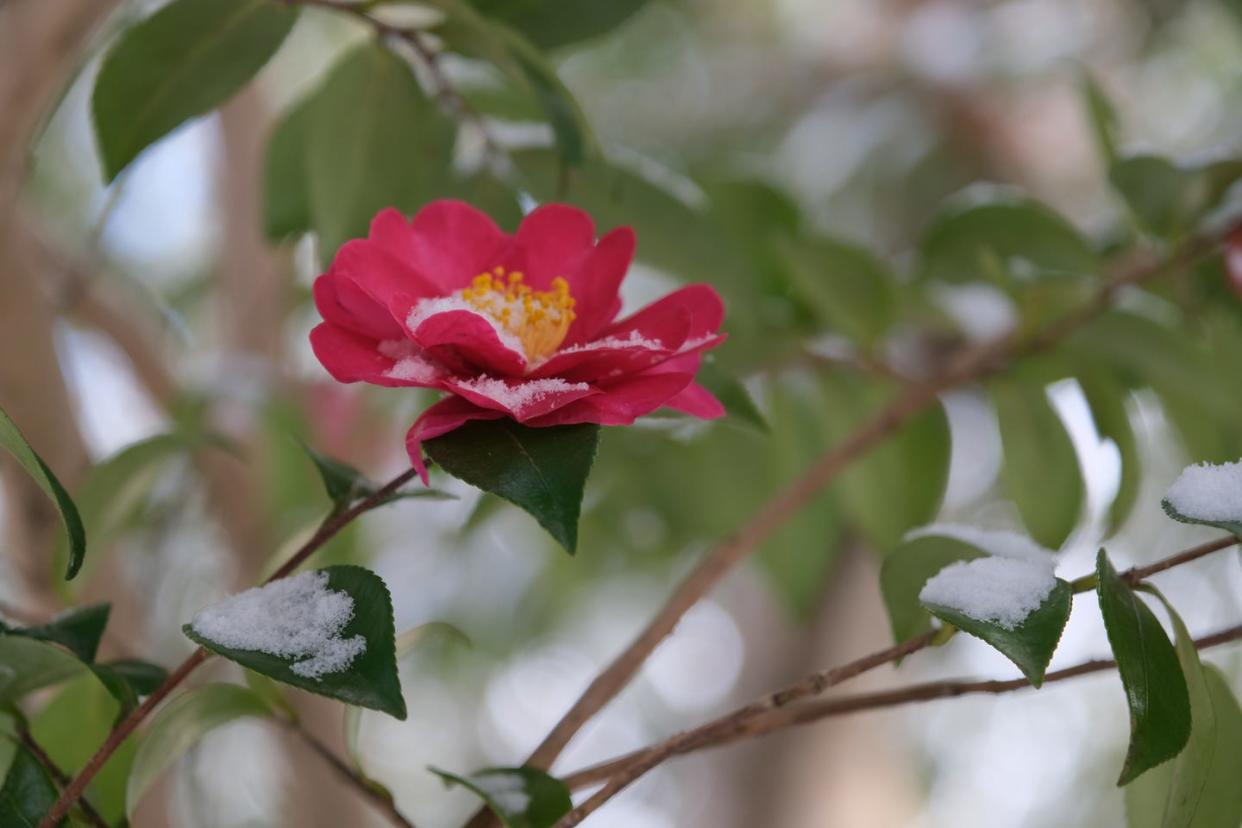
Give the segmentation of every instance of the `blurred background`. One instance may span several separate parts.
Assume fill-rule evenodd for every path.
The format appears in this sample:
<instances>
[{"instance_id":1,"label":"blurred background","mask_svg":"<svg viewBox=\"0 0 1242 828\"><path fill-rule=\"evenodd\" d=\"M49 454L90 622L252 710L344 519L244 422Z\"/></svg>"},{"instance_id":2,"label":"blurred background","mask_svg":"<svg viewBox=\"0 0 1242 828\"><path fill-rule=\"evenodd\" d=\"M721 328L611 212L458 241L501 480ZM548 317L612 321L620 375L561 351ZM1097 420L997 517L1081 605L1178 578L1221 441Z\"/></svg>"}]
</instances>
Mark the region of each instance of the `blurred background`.
<instances>
[{"instance_id":1,"label":"blurred background","mask_svg":"<svg viewBox=\"0 0 1242 828\"><path fill-rule=\"evenodd\" d=\"M1109 178L1084 83L1111 101L1120 147L1194 162L1238 150L1242 133L1242 7L1230 0L688 0L633 3L597 36L548 49L628 189L626 200L597 221L637 227L639 260L625 286L630 308L686 280L712 280L726 295L730 336L712 369L743 379L763 415L705 424L659 416L631 429L606 429L589 487L578 555L570 559L524 514L445 477L432 482L458 499L401 501L356 525L317 560L367 562L392 589L398 632L447 621L470 641L431 627L401 662L409 721L362 713L352 748L419 827L457 826L474 808L469 794L446 791L427 765L458 771L521 762L596 672L634 636L696 557L847 430L883 372L933 363L947 345L1002 333L1023 315L1013 297L978 279L934 286L906 299L920 241L944 206L987 193L1026 193L1065 216L1103 252L1132 232ZM60 586L40 549L54 545L56 520L6 475L0 600L34 614L105 596L116 603L106 648L172 665L192 649L179 628L202 606L250 582L310 531L329 504L298 440L384 480L407 465L402 435L430 398L413 391L335 385L310 354L311 282L323 263L312 236L273 242L264 233L264 154L275 123L367 29L337 14L308 8L277 58L227 106L174 132L105 188L90 122L90 94L101 51L116 32L160 3L124 2L84 23L71 54L40 56L22 48L22 0L0 2L0 90L8 107L42 83L69 81L31 151L6 144L5 234L0 239L0 401L84 504L108 492L83 586ZM944 701L820 724L668 763L590 819L597 828L904 826L1103 826L1124 824L1122 793L1111 784L1126 743L1127 713L1117 676L1105 673L1035 692ZM888 455L888 500L860 508L846 483L829 491L687 617L629 688L578 736L555 770L576 770L699 722L797 677L871 651L892 641L878 586L879 560L910 528L933 521L1022 530L1005 489L1001 431L983 390L951 392L938 415L909 428ZM1103 541L1119 566L1156 559L1214 535L1167 520L1158 500L1186 462L1242 454L1235 423L1191 425L1156 392L1126 394L1138 465L1124 475L1121 449L1098 429L1080 383L1034 369L1019 381L1044 388L1075 447L1084 487L1080 517L1061 552L1060 576L1084 575ZM145 802L136 826L366 825L372 815L266 725L247 721L212 732ZM820 309L798 268L818 243L864 246L892 273L894 298L863 296L860 307L892 306L879 365L848 343L870 334ZM536 162L551 133L513 91L475 64L449 56L444 67L505 145ZM1238 622L1242 579L1233 552L1160 577L1195 633ZM941 677L1017 675L1011 664L974 639L964 637L859 680L853 691ZM1077 604L1052 668L1108 652L1094 601ZM1183 409L1237 381L1237 365L1210 353L1181 393ZM297 696L312 727L344 750L338 707ZM1123 480L1136 487L1134 509L1115 527L1109 514ZM458 159L478 154L478 136L461 130ZM1239 657L1220 650L1210 660L1241 677ZM1212 456L1185 437L1213 429Z\"/></svg>"}]
</instances>

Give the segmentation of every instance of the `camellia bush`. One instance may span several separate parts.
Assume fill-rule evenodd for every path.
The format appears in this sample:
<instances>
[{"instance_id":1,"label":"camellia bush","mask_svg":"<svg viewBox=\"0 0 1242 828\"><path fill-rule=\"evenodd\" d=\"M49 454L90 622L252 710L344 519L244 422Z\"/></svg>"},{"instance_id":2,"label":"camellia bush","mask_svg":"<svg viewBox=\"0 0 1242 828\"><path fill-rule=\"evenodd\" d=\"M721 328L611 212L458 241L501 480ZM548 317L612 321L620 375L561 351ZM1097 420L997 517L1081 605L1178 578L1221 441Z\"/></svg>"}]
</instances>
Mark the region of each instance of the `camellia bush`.
<instances>
[{"instance_id":1,"label":"camellia bush","mask_svg":"<svg viewBox=\"0 0 1242 828\"><path fill-rule=\"evenodd\" d=\"M283 109L257 155L259 208L231 218L305 262L314 279L282 299L298 308L297 347L312 355L316 392L302 408L273 401L257 436L237 439L210 390L187 390L162 363L122 285L86 274L36 233L8 193L3 244L29 244L63 280L63 308L114 339L164 409L170 428L79 470L29 404L52 380L0 386L8 523L34 522L13 552L50 587L43 592L13 579L0 624L0 828L143 825L136 813L171 768L216 728L250 717L295 733L294 748L335 776L376 816L401 827L418 821L376 777L358 737L363 710L402 721L419 697L403 691L401 661L431 633L459 643L472 633L443 622L398 629L393 604L424 584L386 582L371 566L356 524L409 500L462 521L461 536L502 520L533 559L558 546L544 598L593 573L657 568L669 582L637 634L584 687L533 751L503 767L460 766L452 754L427 771L478 798L470 827L569 828L606 812L612 798L668 760L834 717L973 694L1074 693L1073 678L1106 671L1121 676L1114 703L1129 710L1129 745L1108 779L1123 787L1130 826L1233 828L1242 825L1242 715L1231 674L1208 660L1208 650L1242 640L1242 625L1191 631L1159 587L1161 573L1234 550L1242 533L1242 158L1238 140L1211 158L1130 153L1106 86L1084 72L1075 81L1115 205L1115 221L1088 232L1014 185L943 192L910 247L874 249L819 230L779 188L756 177L679 177L598 139L554 60L568 46L605 39L647 6L640 0L178 0L108 15L103 38L88 38L116 3L12 0L0 6L0 23L73 51L68 65L29 80L32 117L13 109L19 190L24 162L82 57L100 53L89 82L92 129L104 180L119 193L137 160L187 121L236 103L304 21L348 27L351 37ZM625 689L678 624L731 574L754 564L795 616L814 610L840 547L872 548L893 644L809 675L705 720L685 719L665 739L584 768L555 764L572 739ZM86 590L121 552L182 542L179 527L208 508L258 510L278 531L230 536L249 562L231 596L163 613L186 657L170 661L115 625L159 599L121 588ZM995 420L1003 459L994 489L1012 528L939 522L954 448L945 398L966 393ZM1116 448L1119 482L1103 509L1095 568L1068 572L1057 554L1089 521L1084 465L1047 388L1074 385L1097 434ZM876 692L832 691L871 670L937 659L951 640L996 650L1017 668L1009 677L901 683ZM1136 509L1159 502L1169 520L1215 528L1207 541L1185 549L1150 548L1140 566L1119 565L1109 547ZM1155 410L1190 463L1161 498L1146 491L1142 421ZM1050 670L1073 605L1102 619L1111 655ZM306 694L329 699L347 734L343 751L310 726ZM279 498L245 486L236 464L267 462ZM401 524L407 555L419 555L424 526ZM216 313L251 321L244 297ZM660 528L654 541L633 530L637 514ZM985 296L955 316L943 299ZM36 359L36 339L5 343ZM985 319L997 301L1008 310L999 326ZM242 274L260 292L270 270ZM398 459L392 477L363 473ZM518 645L540 631L514 623ZM350 407L364 385L373 409ZM241 338L268 333L246 320Z\"/></svg>"}]
</instances>

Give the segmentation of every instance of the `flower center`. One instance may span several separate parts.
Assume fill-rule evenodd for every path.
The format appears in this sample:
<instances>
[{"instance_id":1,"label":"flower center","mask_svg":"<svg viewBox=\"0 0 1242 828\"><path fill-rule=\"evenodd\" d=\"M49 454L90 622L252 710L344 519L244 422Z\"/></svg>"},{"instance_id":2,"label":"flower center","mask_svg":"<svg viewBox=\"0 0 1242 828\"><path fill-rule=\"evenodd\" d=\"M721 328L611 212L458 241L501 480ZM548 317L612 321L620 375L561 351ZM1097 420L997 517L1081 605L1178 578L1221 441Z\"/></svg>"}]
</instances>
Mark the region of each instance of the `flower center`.
<instances>
[{"instance_id":1,"label":"flower center","mask_svg":"<svg viewBox=\"0 0 1242 828\"><path fill-rule=\"evenodd\" d=\"M461 294L463 300L490 317L501 327L512 334L520 341L528 363L537 363L554 353L564 340L576 315L574 311L575 300L570 294L567 281L560 277L553 279L549 290L536 291L523 283L524 275L516 271L507 274L503 267L497 266L490 272L481 273L473 279L472 286L464 289Z\"/></svg>"}]
</instances>

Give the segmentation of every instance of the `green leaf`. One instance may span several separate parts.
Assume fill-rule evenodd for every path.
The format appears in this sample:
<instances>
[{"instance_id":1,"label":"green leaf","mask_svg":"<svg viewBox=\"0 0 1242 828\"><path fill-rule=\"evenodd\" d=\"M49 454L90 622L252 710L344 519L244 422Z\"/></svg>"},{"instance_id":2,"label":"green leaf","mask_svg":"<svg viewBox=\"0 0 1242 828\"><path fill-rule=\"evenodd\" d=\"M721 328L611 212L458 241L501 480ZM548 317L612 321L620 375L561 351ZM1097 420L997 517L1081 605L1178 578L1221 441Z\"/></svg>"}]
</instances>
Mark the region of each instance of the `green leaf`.
<instances>
[{"instance_id":1,"label":"green leaf","mask_svg":"<svg viewBox=\"0 0 1242 828\"><path fill-rule=\"evenodd\" d=\"M1077 276L1098 272L1100 264L1095 252L1071 225L1044 205L1030 199L1015 199L947 211L934 222L921 242L921 273L923 279L955 283L996 280L997 268L1011 276L1027 274L1044 276L1061 275Z\"/></svg>"},{"instance_id":2,"label":"green leaf","mask_svg":"<svg viewBox=\"0 0 1242 828\"><path fill-rule=\"evenodd\" d=\"M31 692L69 679L88 669L78 658L59 646L42 641L16 636L0 636L0 688L0 704L19 700Z\"/></svg>"},{"instance_id":3,"label":"green leaf","mask_svg":"<svg viewBox=\"0 0 1242 828\"><path fill-rule=\"evenodd\" d=\"M1090 409L1097 431L1101 437L1112 440L1117 447L1121 464L1119 485L1109 509L1107 531L1110 535L1117 532L1131 513L1137 501L1142 478L1142 470L1137 439L1126 406L1128 393L1122 385L1102 372L1080 374L1078 380Z\"/></svg>"},{"instance_id":4,"label":"green leaf","mask_svg":"<svg viewBox=\"0 0 1242 828\"><path fill-rule=\"evenodd\" d=\"M1168 498L1164 498L1161 502L1162 507L1168 516L1179 522L1190 524L1213 526L1232 533L1242 538L1242 515L1237 515L1236 519L1228 520L1206 519L1193 517L1182 513L1175 508Z\"/></svg>"},{"instance_id":5,"label":"green leaf","mask_svg":"<svg viewBox=\"0 0 1242 828\"><path fill-rule=\"evenodd\" d=\"M1242 735L1242 712L1227 685L1211 676L1200 660L1194 641L1180 617L1164 597L1152 589L1164 604L1174 628L1176 653L1188 688L1191 718L1191 731L1186 747L1170 764L1169 772L1148 782L1146 776L1131 785L1155 785L1164 796L1159 802L1162 828L1231 828L1242 824L1242 789L1236 782L1242 775L1242 754L1238 750L1238 737ZM1127 805L1131 798L1127 790Z\"/></svg>"},{"instance_id":6,"label":"green leaf","mask_svg":"<svg viewBox=\"0 0 1242 828\"><path fill-rule=\"evenodd\" d=\"M325 455L304 444L300 444L319 474L326 492L333 503L339 506L346 506L356 501L373 495L381 486L367 479L359 470L348 464ZM410 490L393 492L376 505L381 505L405 498L444 500L457 500L456 496L436 489L418 488Z\"/></svg>"},{"instance_id":7,"label":"green leaf","mask_svg":"<svg viewBox=\"0 0 1242 828\"><path fill-rule=\"evenodd\" d=\"M427 454L448 473L480 489L503 497L529 513L572 555L576 549L579 516L586 480L597 451L599 428L594 423L540 428L527 427L507 418L487 421L474 421L423 444Z\"/></svg>"},{"instance_id":8,"label":"green leaf","mask_svg":"<svg viewBox=\"0 0 1242 828\"><path fill-rule=\"evenodd\" d=\"M1010 630L993 621L980 621L952 608L930 604L923 605L933 614L961 630L977 637L991 645L1012 661L1035 687L1041 686L1048 665L1055 651L1070 613L1073 593L1069 583L1056 578L1056 586L1040 606L1024 619L1022 623Z\"/></svg>"},{"instance_id":9,"label":"green leaf","mask_svg":"<svg viewBox=\"0 0 1242 828\"><path fill-rule=\"evenodd\" d=\"M309 207L314 229L319 233L323 257L329 258L345 240L366 235L371 220L378 211L390 205L409 212L427 200L447 175L451 160L455 130L424 93L407 62L375 42L355 47L332 67L306 116L308 129L304 173L308 178Z\"/></svg>"},{"instance_id":10,"label":"green leaf","mask_svg":"<svg viewBox=\"0 0 1242 828\"><path fill-rule=\"evenodd\" d=\"M613 30L646 4L647 0L577 0L567 3L556 0L468 0L471 6L491 19L502 22L520 31L540 48L551 49L600 36Z\"/></svg>"},{"instance_id":11,"label":"green leaf","mask_svg":"<svg viewBox=\"0 0 1242 828\"><path fill-rule=\"evenodd\" d=\"M0 824L6 828L35 828L52 807L58 796L58 792L48 772L25 747L19 744L0 790ZM65 825L63 820L57 825Z\"/></svg>"},{"instance_id":12,"label":"green leaf","mask_svg":"<svg viewBox=\"0 0 1242 828\"><path fill-rule=\"evenodd\" d=\"M899 642L907 640L932 629L929 612L920 602L918 597L927 580L952 563L986 557L988 553L971 544L953 537L937 535L925 535L904 542L883 558L880 574L880 587L895 641Z\"/></svg>"},{"instance_id":13,"label":"green leaf","mask_svg":"<svg viewBox=\"0 0 1242 828\"><path fill-rule=\"evenodd\" d=\"M821 322L859 344L870 347L881 339L896 320L898 305L896 277L887 266L866 248L836 240L804 238L796 243L789 241L781 246L794 289L816 313Z\"/></svg>"},{"instance_id":14,"label":"green leaf","mask_svg":"<svg viewBox=\"0 0 1242 828\"><path fill-rule=\"evenodd\" d=\"M1097 560L1097 593L1108 637L1126 693L1130 711L1131 731L1130 746L1117 784L1126 785L1148 770L1174 757L1185 747L1191 731L1191 712L1187 684L1173 646L1153 613L1119 576L1101 548Z\"/></svg>"},{"instance_id":15,"label":"green leaf","mask_svg":"<svg viewBox=\"0 0 1242 828\"><path fill-rule=\"evenodd\" d=\"M264 230L268 239L278 241L310 231L312 226L306 155L312 129L313 107L316 97L312 94L303 98L288 109L272 132L265 154L263 187L264 197Z\"/></svg>"},{"instance_id":16,"label":"green leaf","mask_svg":"<svg viewBox=\"0 0 1242 828\"><path fill-rule=\"evenodd\" d=\"M214 683L192 689L175 697L154 715L138 748L129 778L126 800L126 813L131 820L140 801L150 787L163 772L213 729L246 716L266 717L272 714L271 708L256 694L247 688L238 685Z\"/></svg>"},{"instance_id":17,"label":"green leaf","mask_svg":"<svg viewBox=\"0 0 1242 828\"><path fill-rule=\"evenodd\" d=\"M696 378L697 382L713 394L724 406L727 416L740 423L745 423L766 434L771 432L770 426L744 384L736 378L724 372L718 365L716 361L709 356L704 362Z\"/></svg>"},{"instance_id":18,"label":"green leaf","mask_svg":"<svg viewBox=\"0 0 1242 828\"><path fill-rule=\"evenodd\" d=\"M112 181L141 151L187 120L216 108L244 86L278 49L298 18L296 6L262 0L175 0L124 32L106 55L96 81L92 100L95 128L106 179Z\"/></svg>"},{"instance_id":19,"label":"green leaf","mask_svg":"<svg viewBox=\"0 0 1242 828\"><path fill-rule=\"evenodd\" d=\"M208 649L257 673L316 694L387 713L398 719L405 719L406 712L395 661L395 638L391 597L385 584L376 574L362 567L343 565L317 570L328 574L327 589L348 594L354 601L354 615L339 634L344 640L363 635L367 648L345 670L323 674L317 678L302 676L291 670L296 657L280 657L261 652L224 647L200 635L188 624L182 628L187 636Z\"/></svg>"},{"instance_id":20,"label":"green leaf","mask_svg":"<svg viewBox=\"0 0 1242 828\"><path fill-rule=\"evenodd\" d=\"M0 635L14 635L61 644L88 664L93 662L110 613L110 604L99 604L68 611L47 624L21 628L7 627L0 621Z\"/></svg>"},{"instance_id":21,"label":"green leaf","mask_svg":"<svg viewBox=\"0 0 1242 828\"><path fill-rule=\"evenodd\" d=\"M1228 188L1242 176L1242 160L1226 160L1184 167L1158 156L1139 155L1117 161L1110 169L1110 181L1123 197L1136 218L1147 231L1167 239L1179 239L1190 231L1199 218L1218 204Z\"/></svg>"},{"instance_id":22,"label":"green leaf","mask_svg":"<svg viewBox=\"0 0 1242 828\"><path fill-rule=\"evenodd\" d=\"M86 539L81 517L72 499L51 471L25 439L15 424L4 411L0 408L0 446L9 452L28 473L58 509L68 538L69 548L69 557L65 579L72 579L79 571L85 556Z\"/></svg>"},{"instance_id":23,"label":"green leaf","mask_svg":"<svg viewBox=\"0 0 1242 828\"><path fill-rule=\"evenodd\" d=\"M1097 81L1087 72L1080 77L1079 91L1099 156L1109 165L1116 161L1119 132L1119 119L1114 105Z\"/></svg>"},{"instance_id":24,"label":"green leaf","mask_svg":"<svg viewBox=\"0 0 1242 828\"><path fill-rule=\"evenodd\" d=\"M1014 502L1028 531L1039 544L1054 549L1060 548L1077 524L1085 498L1085 488L1076 452L1063 423L1052 406L1042 386L1019 380L995 381L990 389L998 420L1003 450L1002 482L1008 495Z\"/></svg>"},{"instance_id":25,"label":"green leaf","mask_svg":"<svg viewBox=\"0 0 1242 828\"><path fill-rule=\"evenodd\" d=\"M125 682L137 696L145 696L150 694L167 679L168 673L166 669L158 665L136 659L122 659L96 665L96 671L106 670L112 675Z\"/></svg>"},{"instance_id":26,"label":"green leaf","mask_svg":"<svg viewBox=\"0 0 1242 828\"><path fill-rule=\"evenodd\" d=\"M540 770L528 767L490 768L478 771L468 776L462 776L432 767L430 770L443 779L447 787L462 785L480 797L507 828L549 828L573 808L568 788L560 781Z\"/></svg>"},{"instance_id":27,"label":"green leaf","mask_svg":"<svg viewBox=\"0 0 1242 828\"><path fill-rule=\"evenodd\" d=\"M834 485L849 516L882 551L897 546L907 531L930 522L937 513L947 484L950 449L948 423L942 406L937 405L906 423L882 444L848 467ZM852 430L890 401L895 392L892 387L835 373L821 379L828 428L836 442L847 439Z\"/></svg>"}]
</instances>

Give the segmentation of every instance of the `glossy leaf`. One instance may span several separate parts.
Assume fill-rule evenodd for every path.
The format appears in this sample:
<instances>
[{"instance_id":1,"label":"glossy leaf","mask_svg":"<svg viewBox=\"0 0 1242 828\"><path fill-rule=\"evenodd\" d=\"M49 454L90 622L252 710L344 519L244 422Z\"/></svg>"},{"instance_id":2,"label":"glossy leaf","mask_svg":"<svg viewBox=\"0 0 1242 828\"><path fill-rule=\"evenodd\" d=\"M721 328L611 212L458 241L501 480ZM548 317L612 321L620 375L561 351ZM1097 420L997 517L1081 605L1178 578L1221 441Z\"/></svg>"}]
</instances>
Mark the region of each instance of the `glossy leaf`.
<instances>
[{"instance_id":1,"label":"glossy leaf","mask_svg":"<svg viewBox=\"0 0 1242 828\"><path fill-rule=\"evenodd\" d=\"M1014 199L949 210L934 222L922 240L920 250L922 279L955 283L978 281L993 282L1000 276L1020 278L1035 276L1079 276L1099 271L1099 261L1093 250L1071 225L1050 209L1032 200Z\"/></svg>"},{"instance_id":2,"label":"glossy leaf","mask_svg":"<svg viewBox=\"0 0 1242 828\"><path fill-rule=\"evenodd\" d=\"M372 216L389 205L411 212L436 193L451 159L455 130L423 92L408 63L376 42L355 47L333 66L310 107L305 159L311 221L319 235L325 260L346 240L366 235Z\"/></svg>"},{"instance_id":3,"label":"glossy leaf","mask_svg":"<svg viewBox=\"0 0 1242 828\"><path fill-rule=\"evenodd\" d=\"M13 635L56 643L65 647L87 663L93 662L110 613L110 604L99 604L70 610L46 624L19 628L6 626L0 621L0 635Z\"/></svg>"},{"instance_id":4,"label":"glossy leaf","mask_svg":"<svg viewBox=\"0 0 1242 828\"><path fill-rule=\"evenodd\" d=\"M1187 683L1174 648L1154 614L1119 576L1101 548L1097 560L1097 594L1108 637L1125 690L1130 711L1131 731L1130 746L1117 784L1126 785L1148 770L1176 756L1186 745L1191 729L1191 714Z\"/></svg>"},{"instance_id":5,"label":"glossy leaf","mask_svg":"<svg viewBox=\"0 0 1242 828\"><path fill-rule=\"evenodd\" d=\"M80 515L71 497L51 471L25 439L15 424L4 411L0 408L0 445L20 464L58 509L68 540L69 555L65 579L72 579L79 571L85 556L86 540L85 532Z\"/></svg>"},{"instance_id":6,"label":"glossy leaf","mask_svg":"<svg viewBox=\"0 0 1242 828\"><path fill-rule=\"evenodd\" d=\"M48 772L24 746L18 745L0 789L0 826L7 828L34 828L52 807L58 797L58 791Z\"/></svg>"},{"instance_id":7,"label":"glossy leaf","mask_svg":"<svg viewBox=\"0 0 1242 828\"><path fill-rule=\"evenodd\" d=\"M988 553L971 544L953 537L937 535L927 535L905 541L883 558L880 574L880 587L895 641L901 642L932 629L930 612L919 602L919 594L930 578L952 563L985 557Z\"/></svg>"},{"instance_id":8,"label":"glossy leaf","mask_svg":"<svg viewBox=\"0 0 1242 828\"><path fill-rule=\"evenodd\" d=\"M175 697L153 716L135 756L129 779L126 800L127 815L131 820L141 799L160 775L213 729L247 716L267 717L273 712L262 699L248 688L237 685L214 683L194 688Z\"/></svg>"},{"instance_id":9,"label":"glossy leaf","mask_svg":"<svg viewBox=\"0 0 1242 828\"><path fill-rule=\"evenodd\" d=\"M528 767L510 768L488 768L465 777L432 767L431 771L442 778L447 786L462 785L478 795L507 828L551 828L558 820L573 808L568 788L563 783L540 770Z\"/></svg>"},{"instance_id":10,"label":"glossy leaf","mask_svg":"<svg viewBox=\"0 0 1242 828\"><path fill-rule=\"evenodd\" d=\"M952 608L930 604L924 605L931 613L961 630L985 641L1011 660L1035 687L1041 686L1047 668L1059 642L1070 612L1072 601L1072 590L1068 582L1058 579L1053 590L1040 606L1024 619L1022 623L1010 630L993 621L980 621Z\"/></svg>"},{"instance_id":11,"label":"glossy leaf","mask_svg":"<svg viewBox=\"0 0 1242 828\"><path fill-rule=\"evenodd\" d=\"M620 25L645 4L648 0L576 0L572 4L553 0L467 0L473 7L491 19L502 22L520 31L540 48L551 49L606 34Z\"/></svg>"},{"instance_id":12,"label":"glossy leaf","mask_svg":"<svg viewBox=\"0 0 1242 828\"><path fill-rule=\"evenodd\" d=\"M407 715L395 663L395 639L391 597L383 581L371 571L357 566L333 566L320 570L328 574L327 589L347 593L354 601L354 615L339 634L344 640L361 635L366 639L366 650L355 658L346 669L312 678L293 673L292 666L298 659L294 657L281 657L255 651L235 649L220 645L200 635L188 624L182 628L186 635L206 648L255 672L309 692L387 713L402 720Z\"/></svg>"},{"instance_id":13,"label":"glossy leaf","mask_svg":"<svg viewBox=\"0 0 1242 828\"><path fill-rule=\"evenodd\" d=\"M579 517L585 484L597 451L599 427L591 424L536 428L526 427L508 419L472 422L423 444L427 454L448 473L482 490L501 496L528 512L571 554L576 550Z\"/></svg>"},{"instance_id":14,"label":"glossy leaf","mask_svg":"<svg viewBox=\"0 0 1242 828\"><path fill-rule=\"evenodd\" d=\"M1052 549L1059 549L1078 523L1085 499L1085 486L1076 452L1064 425L1041 386L1018 380L993 382L990 390L998 420L1003 450L1002 482L1008 495L1014 502L1029 533L1040 544Z\"/></svg>"},{"instance_id":15,"label":"glossy leaf","mask_svg":"<svg viewBox=\"0 0 1242 828\"><path fill-rule=\"evenodd\" d=\"M246 84L278 49L297 20L298 7L264 0L175 0L124 32L106 55L96 80L92 103L95 127L106 180L111 181L143 150L187 120L216 108Z\"/></svg>"}]
</instances>

